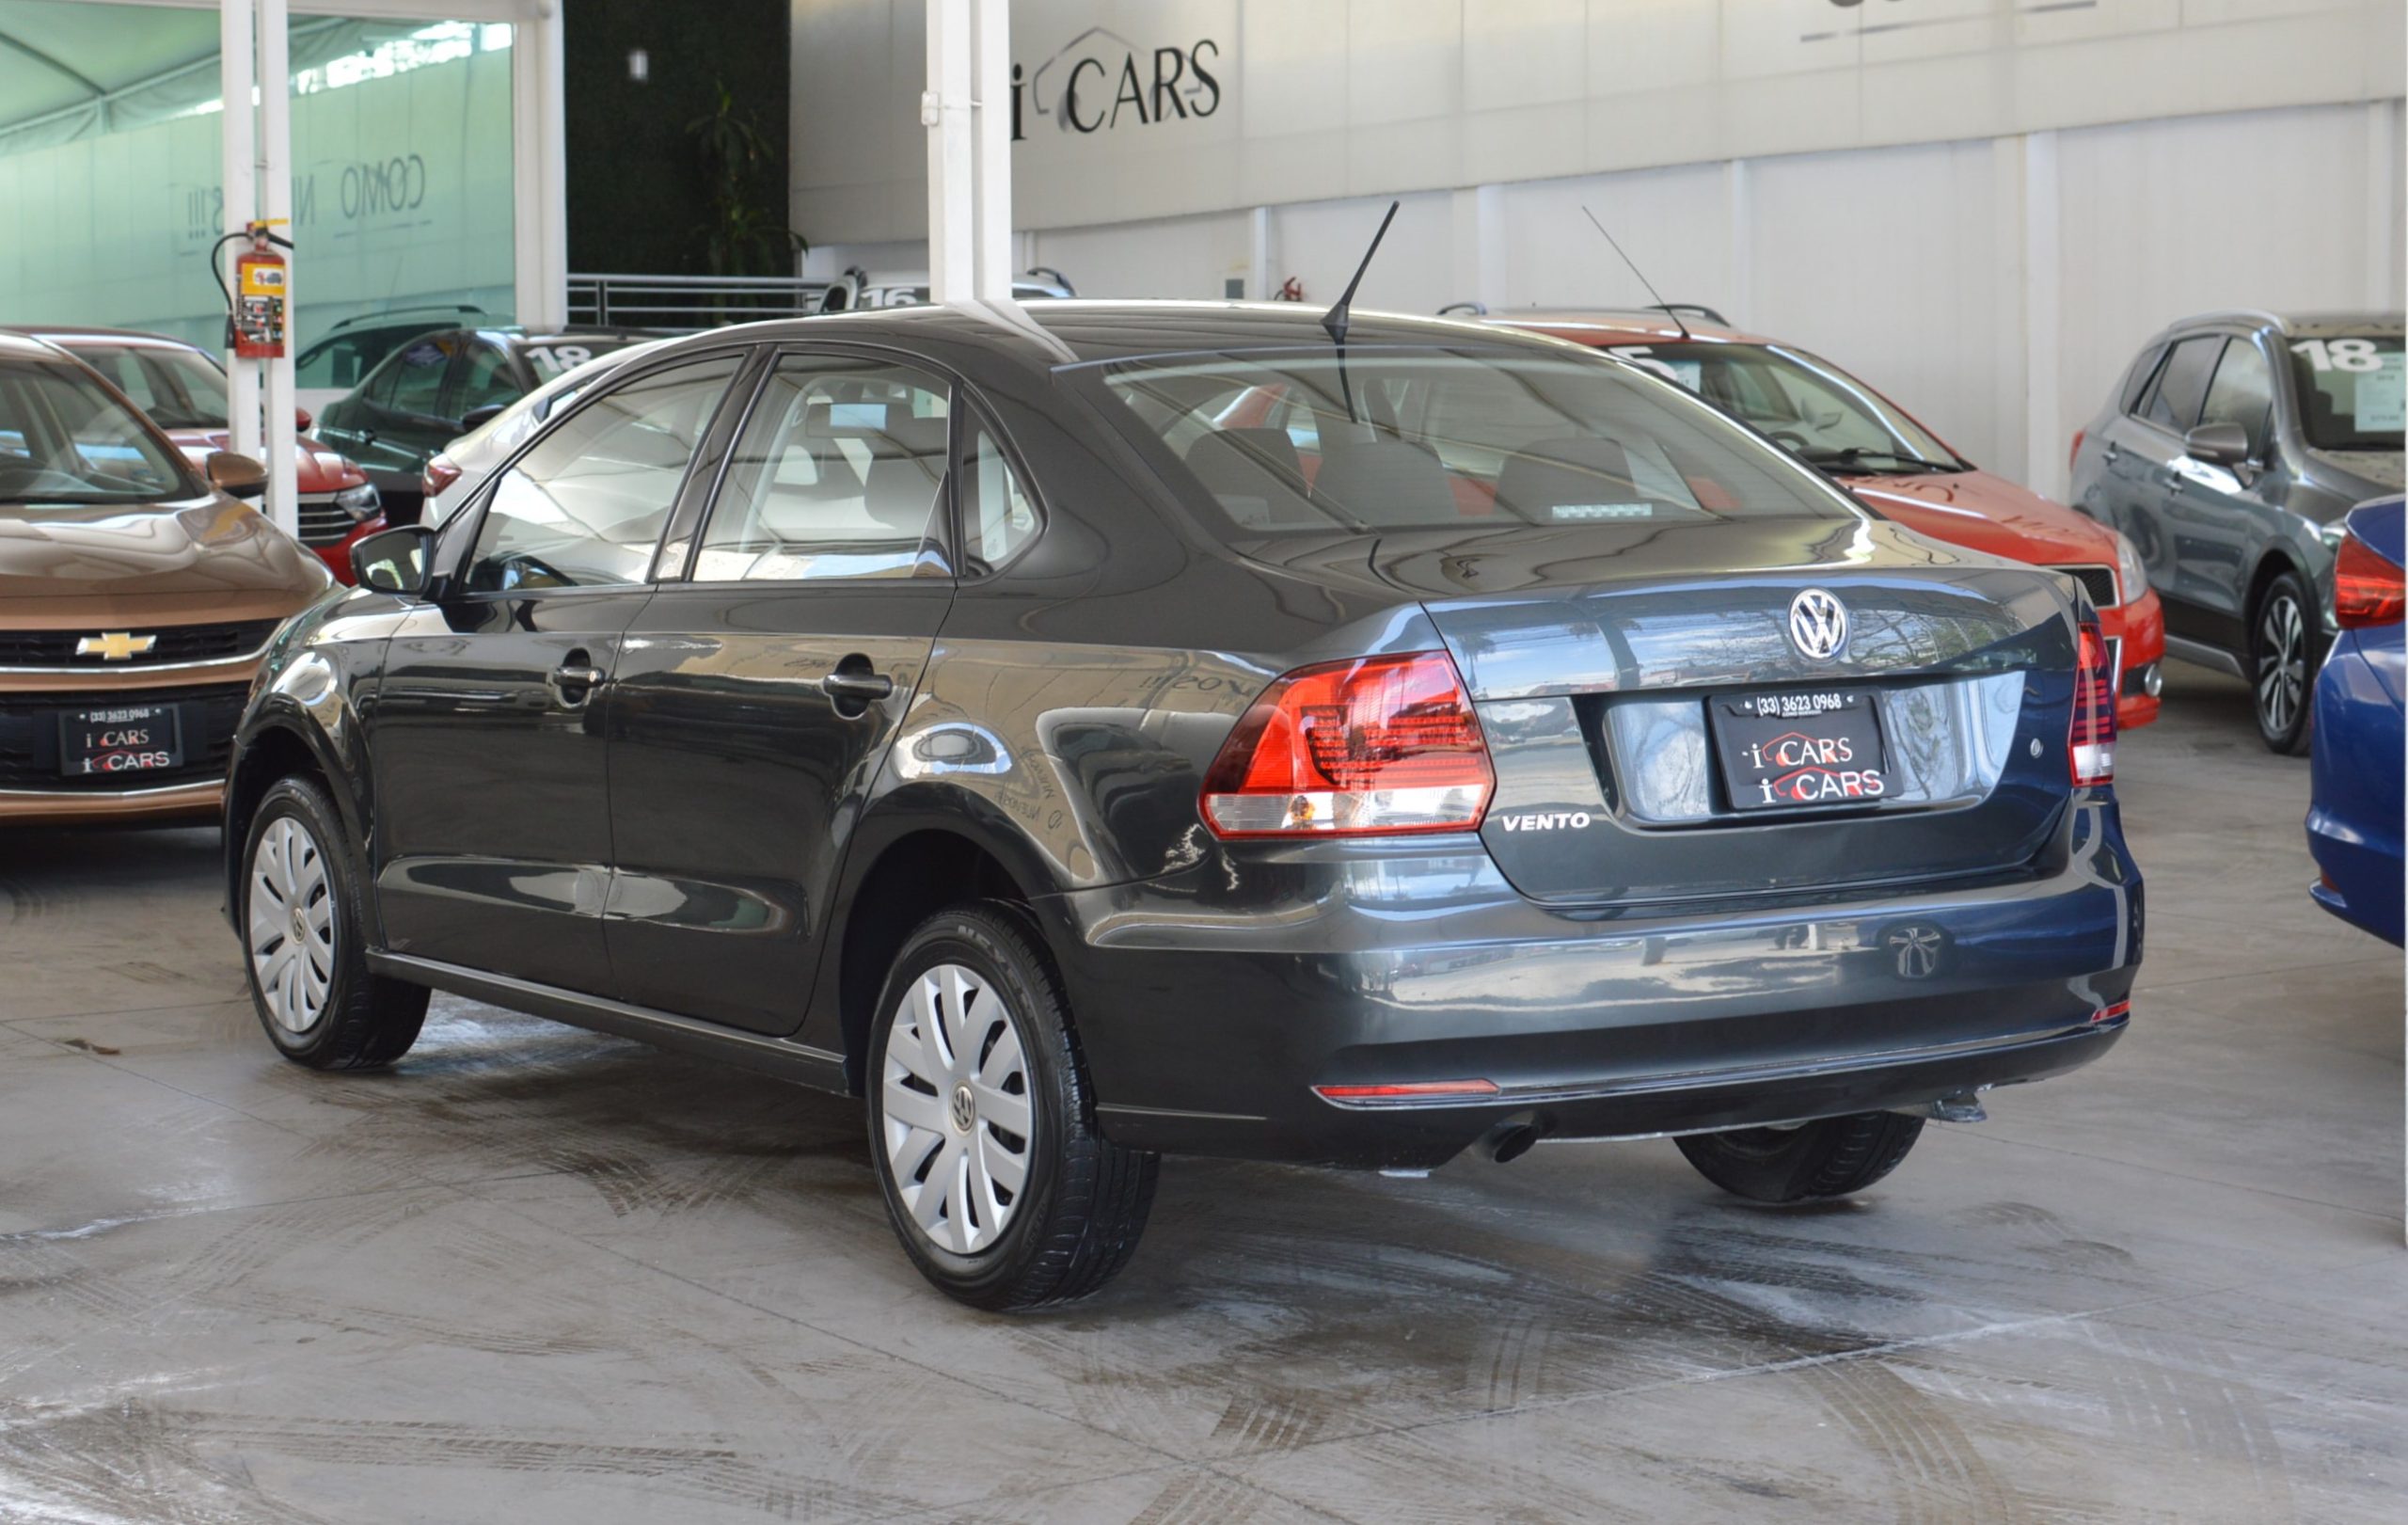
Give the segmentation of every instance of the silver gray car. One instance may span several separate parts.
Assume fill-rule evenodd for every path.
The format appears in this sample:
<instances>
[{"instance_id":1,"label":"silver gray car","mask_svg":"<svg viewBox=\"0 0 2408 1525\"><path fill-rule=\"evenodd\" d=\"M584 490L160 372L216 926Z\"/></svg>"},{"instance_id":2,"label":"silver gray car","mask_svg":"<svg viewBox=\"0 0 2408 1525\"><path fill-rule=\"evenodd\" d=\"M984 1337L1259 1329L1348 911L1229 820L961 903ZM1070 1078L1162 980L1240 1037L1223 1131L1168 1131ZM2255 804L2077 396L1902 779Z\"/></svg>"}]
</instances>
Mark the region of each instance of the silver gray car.
<instances>
[{"instance_id":1,"label":"silver gray car","mask_svg":"<svg viewBox=\"0 0 2408 1525\"><path fill-rule=\"evenodd\" d=\"M2206 314L2176 322L2145 345L2104 408L2075 437L2071 463L2073 505L2130 536L2165 609L2167 653L2241 675L2253 684L2260 736L2276 753L2305 753L2310 741L2310 694L2317 667L2333 633L2333 559L2351 506L2402 487L2403 320L2400 312L2279 315L2245 310Z\"/></svg>"}]
</instances>

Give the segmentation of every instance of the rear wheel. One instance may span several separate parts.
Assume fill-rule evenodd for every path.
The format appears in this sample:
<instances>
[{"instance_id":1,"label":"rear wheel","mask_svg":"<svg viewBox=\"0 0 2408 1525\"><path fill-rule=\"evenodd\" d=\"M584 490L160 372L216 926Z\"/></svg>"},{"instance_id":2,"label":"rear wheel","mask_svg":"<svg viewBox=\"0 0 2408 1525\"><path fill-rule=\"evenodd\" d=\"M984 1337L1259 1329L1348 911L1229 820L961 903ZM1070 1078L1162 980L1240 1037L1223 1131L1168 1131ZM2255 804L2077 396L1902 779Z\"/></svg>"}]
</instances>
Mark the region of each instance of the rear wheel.
<instances>
[{"instance_id":1,"label":"rear wheel","mask_svg":"<svg viewBox=\"0 0 2408 1525\"><path fill-rule=\"evenodd\" d=\"M1728 1192L1758 1201L1780 1203L1844 1196L1864 1189L1885 1177L1902 1162L1923 1130L1925 1119L1890 1112L1873 1112L1816 1120L1794 1127L1766 1127L1680 1136L1674 1140L1686 1158L1706 1178Z\"/></svg>"},{"instance_id":2,"label":"rear wheel","mask_svg":"<svg viewBox=\"0 0 2408 1525\"><path fill-rule=\"evenodd\" d=\"M2251 625L2251 667L2254 712L2263 741L2277 754L2297 755L2309 750L2312 686L2321 652L2316 606L2293 573L2277 574L2261 596Z\"/></svg>"},{"instance_id":3,"label":"rear wheel","mask_svg":"<svg viewBox=\"0 0 2408 1525\"><path fill-rule=\"evenodd\" d=\"M284 1057L311 1068L332 1070L380 1067L405 1055L420 1031L429 998L427 989L374 976L366 968L364 883L332 803L314 780L296 776L279 780L266 791L251 819L240 879L246 974L261 1024Z\"/></svg>"},{"instance_id":4,"label":"rear wheel","mask_svg":"<svg viewBox=\"0 0 2408 1525\"><path fill-rule=\"evenodd\" d=\"M1143 1229L1153 1195L1159 1156L1117 1147L1097 1135L1058 977L1025 913L1009 905L981 901L930 916L908 938L891 972L873 1026L866 1079L872 1153L892 1221L907 1253L929 1282L959 1301L995 1311L1073 1300L1097 1291L1124 1266Z\"/></svg>"}]
</instances>

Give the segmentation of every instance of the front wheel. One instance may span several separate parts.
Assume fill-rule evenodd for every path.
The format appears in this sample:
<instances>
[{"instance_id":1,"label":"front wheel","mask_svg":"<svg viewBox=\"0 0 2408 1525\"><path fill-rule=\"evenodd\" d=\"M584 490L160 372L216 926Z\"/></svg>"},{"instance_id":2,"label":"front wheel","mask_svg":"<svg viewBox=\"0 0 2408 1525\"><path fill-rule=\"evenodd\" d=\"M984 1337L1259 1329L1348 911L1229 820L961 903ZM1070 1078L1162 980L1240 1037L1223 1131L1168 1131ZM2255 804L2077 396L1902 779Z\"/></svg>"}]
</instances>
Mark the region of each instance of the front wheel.
<instances>
[{"instance_id":1,"label":"front wheel","mask_svg":"<svg viewBox=\"0 0 2408 1525\"><path fill-rule=\"evenodd\" d=\"M260 801L246 837L240 884L246 970L255 1008L265 1031L284 1056L308 1067L330 1071L388 1065L407 1052L420 1032L430 994L427 989L372 975L366 965L364 880L331 801L314 780L290 776L274 784Z\"/></svg>"},{"instance_id":2,"label":"front wheel","mask_svg":"<svg viewBox=\"0 0 2408 1525\"><path fill-rule=\"evenodd\" d=\"M2296 756L2309 750L2312 688L2321 655L2317 606L2293 573L2278 573L2260 597L2251 627L2253 708L2261 738L2272 752Z\"/></svg>"},{"instance_id":3,"label":"front wheel","mask_svg":"<svg viewBox=\"0 0 2408 1525\"><path fill-rule=\"evenodd\" d=\"M1891 1112L1872 1112L1816 1120L1794 1127L1765 1127L1679 1136L1674 1141L1692 1166L1714 1183L1737 1196L1763 1202L1782 1203L1844 1196L1864 1189L1885 1177L1902 1162L1923 1130L1925 1119Z\"/></svg>"},{"instance_id":4,"label":"front wheel","mask_svg":"<svg viewBox=\"0 0 2408 1525\"><path fill-rule=\"evenodd\" d=\"M1099 1289L1125 1265L1142 1231L1154 1192L1159 1156L1113 1145L1095 1132L1064 994L1034 926L1016 906L980 901L930 916L908 938L890 974L873 1025L866 1078L872 1154L891 1219L907 1253L928 1281L959 1301L991 1311L1014 1311L1080 1298Z\"/></svg>"}]
</instances>

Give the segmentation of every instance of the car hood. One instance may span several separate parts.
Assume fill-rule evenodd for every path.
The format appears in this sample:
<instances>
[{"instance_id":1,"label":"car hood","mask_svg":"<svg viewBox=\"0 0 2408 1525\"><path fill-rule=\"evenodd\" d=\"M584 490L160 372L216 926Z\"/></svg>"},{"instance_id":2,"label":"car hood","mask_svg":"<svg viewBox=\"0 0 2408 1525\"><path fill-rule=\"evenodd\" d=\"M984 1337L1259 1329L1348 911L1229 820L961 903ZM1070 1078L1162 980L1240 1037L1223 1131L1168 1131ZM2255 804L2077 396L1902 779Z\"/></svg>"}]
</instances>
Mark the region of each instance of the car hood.
<instances>
[{"instance_id":1,"label":"car hood","mask_svg":"<svg viewBox=\"0 0 2408 1525\"><path fill-rule=\"evenodd\" d=\"M302 495L328 494L367 480L362 472L341 454L304 436L295 438L296 489ZM180 428L165 431L184 455L198 467L204 466L209 454L232 449L230 431L223 429Z\"/></svg>"},{"instance_id":2,"label":"car hood","mask_svg":"<svg viewBox=\"0 0 2408 1525\"><path fill-rule=\"evenodd\" d=\"M2340 452L2313 451L2309 453L2315 461L2335 475L2356 480L2365 489L2355 495L2359 498L2371 498L2387 491L2398 491L2408 483L2403 481L2403 463L2408 457L2400 452L2355 451ZM2347 496L2353 489L2337 482L2335 486Z\"/></svg>"},{"instance_id":3,"label":"car hood","mask_svg":"<svg viewBox=\"0 0 2408 1525\"><path fill-rule=\"evenodd\" d=\"M2117 555L2111 532L2090 519L1994 474L1977 469L1960 472L1916 475L1849 476L1843 480L1854 494L1892 520L1917 532L1994 555L2036 564L2117 564Z\"/></svg>"},{"instance_id":4,"label":"car hood","mask_svg":"<svg viewBox=\"0 0 2408 1525\"><path fill-rule=\"evenodd\" d=\"M330 584L322 563L248 507L229 498L214 497L182 503L40 508L0 506L0 598L218 598L229 604L230 619L255 615L264 601L287 611L300 607Z\"/></svg>"}]
</instances>

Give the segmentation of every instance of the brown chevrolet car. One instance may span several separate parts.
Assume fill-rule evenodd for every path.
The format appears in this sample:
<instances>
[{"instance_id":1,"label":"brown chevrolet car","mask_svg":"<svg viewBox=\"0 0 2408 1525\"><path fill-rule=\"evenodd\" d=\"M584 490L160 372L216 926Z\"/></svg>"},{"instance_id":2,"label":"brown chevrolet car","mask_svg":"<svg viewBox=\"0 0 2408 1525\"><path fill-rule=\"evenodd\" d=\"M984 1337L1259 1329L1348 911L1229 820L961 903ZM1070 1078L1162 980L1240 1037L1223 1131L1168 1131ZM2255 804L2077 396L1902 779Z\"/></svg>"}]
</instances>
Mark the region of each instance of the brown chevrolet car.
<instances>
[{"instance_id":1,"label":"brown chevrolet car","mask_svg":"<svg viewBox=\"0 0 2408 1525\"><path fill-rule=\"evenodd\" d=\"M206 819L217 814L233 731L260 660L277 625L333 585L320 560L241 501L266 484L259 464L227 453L210 456L202 471L98 373L49 346L0 334L0 824Z\"/></svg>"}]
</instances>

